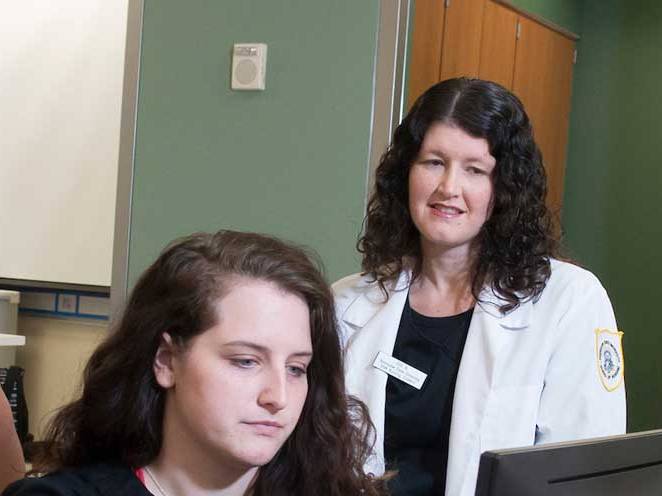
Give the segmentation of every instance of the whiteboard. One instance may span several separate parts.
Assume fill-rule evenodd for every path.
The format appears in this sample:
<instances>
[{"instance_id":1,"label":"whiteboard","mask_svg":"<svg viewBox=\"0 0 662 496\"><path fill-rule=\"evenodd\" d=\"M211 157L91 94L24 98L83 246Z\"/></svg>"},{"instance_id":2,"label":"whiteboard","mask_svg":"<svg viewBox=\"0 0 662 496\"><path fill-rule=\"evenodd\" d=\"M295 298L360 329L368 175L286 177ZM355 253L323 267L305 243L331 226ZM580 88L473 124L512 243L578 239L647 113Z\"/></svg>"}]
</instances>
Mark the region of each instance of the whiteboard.
<instances>
[{"instance_id":1,"label":"whiteboard","mask_svg":"<svg viewBox=\"0 0 662 496\"><path fill-rule=\"evenodd\" d=\"M0 0L0 278L110 286L111 275L125 41L128 0Z\"/></svg>"}]
</instances>

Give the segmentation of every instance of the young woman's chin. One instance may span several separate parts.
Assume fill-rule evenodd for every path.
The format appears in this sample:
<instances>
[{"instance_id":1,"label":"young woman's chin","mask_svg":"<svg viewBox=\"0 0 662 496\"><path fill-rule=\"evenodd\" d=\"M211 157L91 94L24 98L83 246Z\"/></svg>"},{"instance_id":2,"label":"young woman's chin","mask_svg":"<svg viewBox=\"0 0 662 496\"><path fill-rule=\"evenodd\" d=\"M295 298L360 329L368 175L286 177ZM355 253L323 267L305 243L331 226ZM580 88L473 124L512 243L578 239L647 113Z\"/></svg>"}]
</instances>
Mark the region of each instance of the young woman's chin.
<instances>
[{"instance_id":1,"label":"young woman's chin","mask_svg":"<svg viewBox=\"0 0 662 496\"><path fill-rule=\"evenodd\" d=\"M274 444L266 443L252 442L243 447L229 453L225 450L218 454L218 463L225 465L231 464L244 471L246 471L266 465L274 459L282 446L282 444Z\"/></svg>"}]
</instances>

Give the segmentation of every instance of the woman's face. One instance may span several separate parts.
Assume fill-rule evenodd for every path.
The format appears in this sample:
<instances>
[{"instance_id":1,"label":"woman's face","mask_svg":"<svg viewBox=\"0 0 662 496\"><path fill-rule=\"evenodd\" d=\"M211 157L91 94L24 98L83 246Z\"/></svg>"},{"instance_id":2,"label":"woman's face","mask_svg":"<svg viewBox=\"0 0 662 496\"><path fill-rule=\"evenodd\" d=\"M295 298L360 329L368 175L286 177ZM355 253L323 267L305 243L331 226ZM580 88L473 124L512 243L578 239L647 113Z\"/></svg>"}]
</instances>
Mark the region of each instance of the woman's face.
<instances>
[{"instance_id":1,"label":"woman's face","mask_svg":"<svg viewBox=\"0 0 662 496\"><path fill-rule=\"evenodd\" d=\"M178 350L169 345L161 345L155 361L155 373L158 381L167 391L164 427L164 447L167 448L168 435L174 440L173 445L180 453L186 453L187 449L217 463L220 468L245 470L268 463L293 431L299 419L308 392L307 369L312 357L312 349L308 306L300 297L286 292L272 283L241 277L217 303L217 323L191 340L186 350Z\"/></svg>"},{"instance_id":2,"label":"woman's face","mask_svg":"<svg viewBox=\"0 0 662 496\"><path fill-rule=\"evenodd\" d=\"M485 139L473 137L457 127L440 122L431 125L425 136L419 152L409 172L409 209L411 217L419 232L424 255L452 250L458 254L468 256L471 244L490 215L493 192L493 173L497 160L489 153L489 145Z\"/></svg>"}]
</instances>

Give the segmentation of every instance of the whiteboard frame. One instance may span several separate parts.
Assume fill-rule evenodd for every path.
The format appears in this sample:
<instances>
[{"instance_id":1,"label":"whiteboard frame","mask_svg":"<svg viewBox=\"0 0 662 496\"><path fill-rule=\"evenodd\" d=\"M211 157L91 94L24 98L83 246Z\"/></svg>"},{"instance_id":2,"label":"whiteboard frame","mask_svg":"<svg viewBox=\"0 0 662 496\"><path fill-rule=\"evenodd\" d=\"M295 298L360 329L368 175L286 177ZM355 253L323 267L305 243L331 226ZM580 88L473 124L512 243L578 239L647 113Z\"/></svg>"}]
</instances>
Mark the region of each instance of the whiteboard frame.
<instances>
[{"instance_id":1,"label":"whiteboard frame","mask_svg":"<svg viewBox=\"0 0 662 496\"><path fill-rule=\"evenodd\" d=\"M122 99L120 142L115 218L115 225L110 296L111 314L111 323L115 316L119 316L127 296L128 284L129 253L135 150L135 141L139 86L144 0L129 0L127 16L127 27L123 92Z\"/></svg>"}]
</instances>

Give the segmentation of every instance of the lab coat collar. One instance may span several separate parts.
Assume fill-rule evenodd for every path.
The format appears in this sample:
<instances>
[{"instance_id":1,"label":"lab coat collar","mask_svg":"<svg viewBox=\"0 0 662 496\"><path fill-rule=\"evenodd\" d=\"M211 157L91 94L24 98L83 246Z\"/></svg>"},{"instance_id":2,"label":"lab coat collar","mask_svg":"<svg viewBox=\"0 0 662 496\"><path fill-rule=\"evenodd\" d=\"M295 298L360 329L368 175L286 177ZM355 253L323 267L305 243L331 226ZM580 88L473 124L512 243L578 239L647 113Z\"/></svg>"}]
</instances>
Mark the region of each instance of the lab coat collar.
<instances>
[{"instance_id":1,"label":"lab coat collar","mask_svg":"<svg viewBox=\"0 0 662 496\"><path fill-rule=\"evenodd\" d=\"M343 321L355 327L363 328L371 318L382 309L386 303L387 299L384 293L376 282L364 282L367 288L366 292L352 302L346 309L341 317ZM395 283L387 284L387 290L389 294L389 301L394 293L407 292L409 287L410 277L410 272L406 271L402 271Z\"/></svg>"},{"instance_id":2,"label":"lab coat collar","mask_svg":"<svg viewBox=\"0 0 662 496\"><path fill-rule=\"evenodd\" d=\"M503 327L507 329L523 329L529 327L534 302L530 298L521 302L519 306L505 314L501 314L500 307L507 302L496 294L491 287L487 287L482 290L475 312L485 312L493 318ZM368 290L348 306L342 316L342 320L353 326L361 328L365 326L370 319L383 308L386 301L384 293L376 282L364 282ZM388 287L389 297L396 293L408 290L411 278L411 272L406 270L401 272L396 282Z\"/></svg>"},{"instance_id":3,"label":"lab coat collar","mask_svg":"<svg viewBox=\"0 0 662 496\"><path fill-rule=\"evenodd\" d=\"M521 302L517 307L505 314L501 314L500 307L507 302L497 295L491 287L486 287L480 294L479 300L476 306L475 312L485 312L495 319L503 327L507 329L524 329L529 327L533 308L533 300L529 298Z\"/></svg>"}]
</instances>

